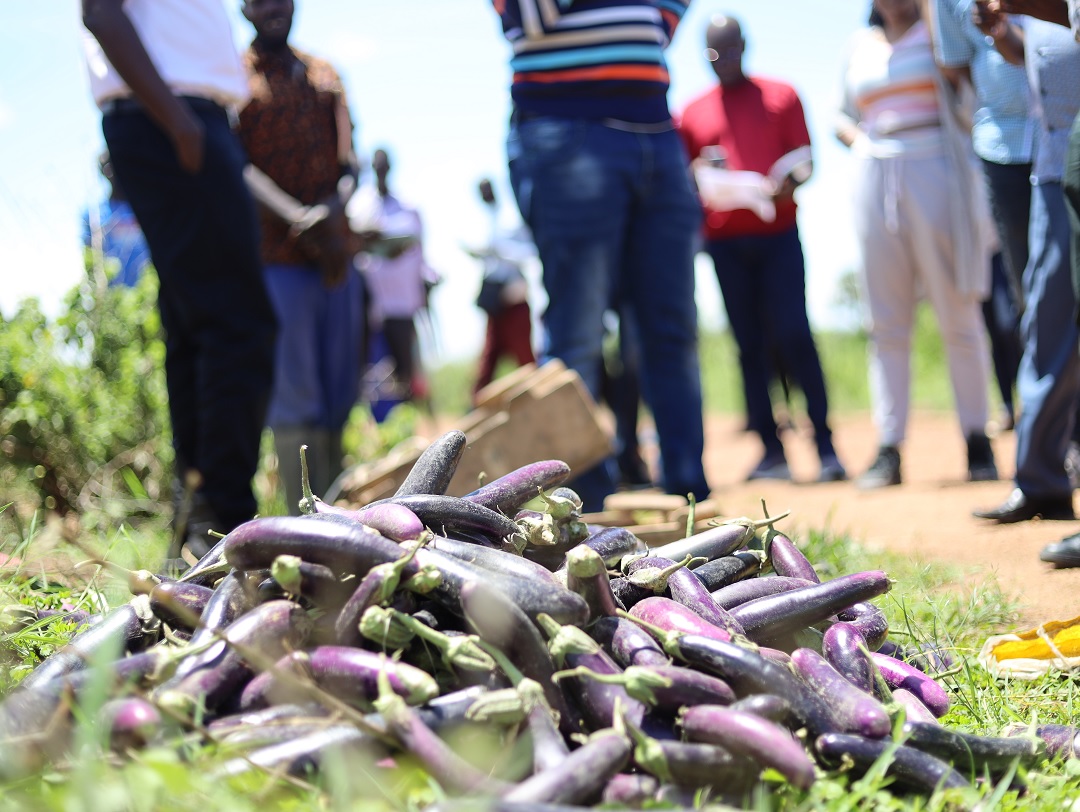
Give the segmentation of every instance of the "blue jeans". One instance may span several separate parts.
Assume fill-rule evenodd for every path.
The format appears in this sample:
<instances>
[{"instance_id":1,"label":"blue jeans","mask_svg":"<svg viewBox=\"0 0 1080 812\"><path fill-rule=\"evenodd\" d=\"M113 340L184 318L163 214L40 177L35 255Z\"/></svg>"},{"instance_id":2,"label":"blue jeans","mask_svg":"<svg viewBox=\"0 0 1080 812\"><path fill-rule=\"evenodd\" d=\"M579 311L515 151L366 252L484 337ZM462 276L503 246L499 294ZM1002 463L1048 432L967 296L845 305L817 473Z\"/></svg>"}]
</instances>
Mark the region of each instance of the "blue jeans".
<instances>
[{"instance_id":1,"label":"blue jeans","mask_svg":"<svg viewBox=\"0 0 1080 812\"><path fill-rule=\"evenodd\" d=\"M284 265L270 265L264 270L267 288L281 327L277 343L274 384L267 421L270 427L311 427L333 431L341 430L360 395L362 333L364 322L361 279L356 271L350 271L343 283L331 290L324 287L319 269Z\"/></svg>"},{"instance_id":2,"label":"blue jeans","mask_svg":"<svg viewBox=\"0 0 1080 812\"><path fill-rule=\"evenodd\" d=\"M241 176L246 159L223 109L209 110L205 105L193 108L205 127L205 153L203 169L193 176L179 166L173 145L159 126L140 110L104 114L101 124L116 175L143 230L159 280L158 304L166 343L165 372L177 470L196 469L202 476L201 494L221 524L214 529L229 530L256 515L257 505L252 487L272 382L277 321L265 288L259 251L256 207Z\"/></svg>"},{"instance_id":3,"label":"blue jeans","mask_svg":"<svg viewBox=\"0 0 1080 812\"><path fill-rule=\"evenodd\" d=\"M616 297L632 314L640 335L642 392L655 420L661 455L661 484L667 492L705 497L709 494L702 463L704 443L694 287L694 237L701 223L701 209L691 184L686 153L676 132L636 133L587 120L539 117L512 124L508 142L510 177L521 214L532 231L543 267L543 282L550 301L543 317L547 356L558 358L578 373L594 398L600 397L604 311ZM610 461L575 482L588 510L597 509L615 486Z\"/></svg>"},{"instance_id":4,"label":"blue jeans","mask_svg":"<svg viewBox=\"0 0 1080 812\"><path fill-rule=\"evenodd\" d=\"M1026 308L1021 323L1024 352L1018 372L1018 391L1021 401L1021 413L1016 425L1016 485L1030 498L1068 498L1072 491L1064 464L1080 397L1080 357L1076 319L1076 297L1073 291L1070 270L1070 229L1062 183L1048 182L1033 187L1030 227L1030 258L1023 277Z\"/></svg>"},{"instance_id":5,"label":"blue jeans","mask_svg":"<svg viewBox=\"0 0 1080 812\"><path fill-rule=\"evenodd\" d=\"M783 447L778 436L769 391L770 378L777 359L802 390L806 398L808 415L814 427L819 456L835 454L828 419L827 396L821 365L809 324L806 309L804 257L797 227L779 234L739 237L709 241L704 245L714 264L730 326L738 347L749 427L761 437L767 455L783 455Z\"/></svg>"},{"instance_id":6,"label":"blue jeans","mask_svg":"<svg viewBox=\"0 0 1080 812\"><path fill-rule=\"evenodd\" d=\"M982 304L982 311L990 343L992 360L999 391L1004 406L1011 416L1015 417L1014 402L1014 391L1022 350L1019 331L1020 319L1015 295L1009 279L1003 252L999 251L991 258L991 284L989 296Z\"/></svg>"}]
</instances>

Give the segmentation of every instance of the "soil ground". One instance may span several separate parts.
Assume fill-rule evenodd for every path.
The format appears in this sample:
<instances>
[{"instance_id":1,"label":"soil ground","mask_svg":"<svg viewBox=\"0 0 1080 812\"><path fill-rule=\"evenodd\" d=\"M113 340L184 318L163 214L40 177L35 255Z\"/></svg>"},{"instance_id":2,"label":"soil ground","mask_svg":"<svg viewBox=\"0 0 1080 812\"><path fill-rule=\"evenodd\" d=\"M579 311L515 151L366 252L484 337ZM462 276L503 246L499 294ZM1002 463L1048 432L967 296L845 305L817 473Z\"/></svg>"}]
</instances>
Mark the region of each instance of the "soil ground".
<instances>
[{"instance_id":1,"label":"soil ground","mask_svg":"<svg viewBox=\"0 0 1080 812\"><path fill-rule=\"evenodd\" d=\"M771 514L791 510L788 531L798 537L799 530L820 529L847 534L868 548L878 548L924 561L944 560L961 566L975 578L996 578L1004 592L1020 601L1023 624L1035 625L1049 619L1067 619L1080 615L1080 569L1055 569L1037 559L1042 546L1080 530L1080 522L1033 521L1002 526L972 517L971 510L995 506L1009 495L1014 468L1015 438L1013 432L1000 432L992 439L1001 478L998 482L972 483L966 481L966 449L954 415L923 412L912 414L903 454L903 484L874 491L861 491L851 482L816 484L817 460L810 433L801 429L785 433L784 442L795 482L757 481L746 483L744 478L760 457L762 447L756 436L741 430L741 418L728 416L710 417L706 424L706 473L724 515L760 517L763 497ZM876 436L868 415L839 415L832 420L837 452L853 478L868 466L876 452Z\"/></svg>"}]
</instances>

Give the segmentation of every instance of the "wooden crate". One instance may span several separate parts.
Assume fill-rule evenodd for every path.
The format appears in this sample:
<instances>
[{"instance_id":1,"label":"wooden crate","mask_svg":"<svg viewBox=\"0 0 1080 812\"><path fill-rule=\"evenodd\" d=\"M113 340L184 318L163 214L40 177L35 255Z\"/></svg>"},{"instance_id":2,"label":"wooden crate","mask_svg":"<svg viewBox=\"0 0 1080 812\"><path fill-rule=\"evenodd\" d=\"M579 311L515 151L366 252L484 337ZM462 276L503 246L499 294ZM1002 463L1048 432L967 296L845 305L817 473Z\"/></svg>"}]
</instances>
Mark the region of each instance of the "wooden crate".
<instances>
[{"instance_id":1,"label":"wooden crate","mask_svg":"<svg viewBox=\"0 0 1080 812\"><path fill-rule=\"evenodd\" d=\"M583 522L605 526L619 526L627 529L651 547L662 545L686 536L690 507L685 497L652 491L627 491L610 495L605 500L603 512L584 515ZM695 504L692 532L697 533L709 528L711 521L721 516L720 504L715 500L708 499Z\"/></svg>"},{"instance_id":2,"label":"wooden crate","mask_svg":"<svg viewBox=\"0 0 1080 812\"><path fill-rule=\"evenodd\" d=\"M460 496L473 490L482 482L492 480L528 463L545 459L558 459L567 463L573 471L584 471L611 454L610 433L600 418L595 404L579 376L558 361L551 361L540 367L530 365L518 369L494 382L479 393L478 407L450 427L462 430L467 438L467 444L447 493ZM342 475L330 495L337 502L357 506L391 495L400 485L423 450L433 438L413 438L380 460L355 466Z\"/></svg>"}]
</instances>

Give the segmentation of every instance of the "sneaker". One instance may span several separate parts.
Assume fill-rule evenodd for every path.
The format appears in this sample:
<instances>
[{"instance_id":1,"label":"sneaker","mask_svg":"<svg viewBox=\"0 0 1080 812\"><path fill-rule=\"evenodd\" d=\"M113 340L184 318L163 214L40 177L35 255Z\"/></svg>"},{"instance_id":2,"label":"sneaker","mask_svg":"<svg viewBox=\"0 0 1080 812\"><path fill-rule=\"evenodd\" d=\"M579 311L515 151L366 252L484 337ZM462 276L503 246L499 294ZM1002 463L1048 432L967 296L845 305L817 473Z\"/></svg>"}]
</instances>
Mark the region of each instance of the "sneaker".
<instances>
[{"instance_id":1,"label":"sneaker","mask_svg":"<svg viewBox=\"0 0 1080 812\"><path fill-rule=\"evenodd\" d=\"M882 446L879 450L877 456L868 470L857 479L856 484L858 488L865 490L897 485L901 484L901 459L899 449L894 446Z\"/></svg>"},{"instance_id":2,"label":"sneaker","mask_svg":"<svg viewBox=\"0 0 1080 812\"><path fill-rule=\"evenodd\" d=\"M784 456L780 454L766 454L753 470L747 475L747 481L760 480L777 480L790 481L792 477L789 467Z\"/></svg>"},{"instance_id":3,"label":"sneaker","mask_svg":"<svg viewBox=\"0 0 1080 812\"><path fill-rule=\"evenodd\" d=\"M982 432L974 432L967 437L968 479L973 482L988 481L996 481L999 477L990 441L988 437Z\"/></svg>"},{"instance_id":4,"label":"sneaker","mask_svg":"<svg viewBox=\"0 0 1080 812\"><path fill-rule=\"evenodd\" d=\"M835 482L847 480L847 472L835 454L826 454L820 458L820 466L818 482Z\"/></svg>"}]
</instances>

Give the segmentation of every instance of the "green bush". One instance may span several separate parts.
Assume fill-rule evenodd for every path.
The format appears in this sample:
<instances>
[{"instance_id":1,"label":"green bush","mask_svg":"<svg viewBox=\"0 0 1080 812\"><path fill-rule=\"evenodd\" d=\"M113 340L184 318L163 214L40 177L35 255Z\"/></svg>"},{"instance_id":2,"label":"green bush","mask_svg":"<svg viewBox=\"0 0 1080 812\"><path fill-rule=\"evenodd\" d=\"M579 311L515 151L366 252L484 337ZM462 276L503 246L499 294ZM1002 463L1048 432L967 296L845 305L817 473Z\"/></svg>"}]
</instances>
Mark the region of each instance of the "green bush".
<instances>
[{"instance_id":1,"label":"green bush","mask_svg":"<svg viewBox=\"0 0 1080 812\"><path fill-rule=\"evenodd\" d=\"M167 496L172 450L169 442L167 400L163 373L164 349L156 306L156 275L147 273L136 288L109 287L88 261L86 279L66 297L62 314L51 323L35 300L24 301L12 318L0 320L0 452L6 464L0 470L0 501L20 503L21 509L4 514L11 521L43 509L60 515L98 513L111 519L158 515Z\"/></svg>"}]
</instances>

